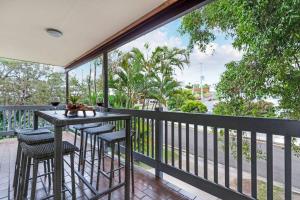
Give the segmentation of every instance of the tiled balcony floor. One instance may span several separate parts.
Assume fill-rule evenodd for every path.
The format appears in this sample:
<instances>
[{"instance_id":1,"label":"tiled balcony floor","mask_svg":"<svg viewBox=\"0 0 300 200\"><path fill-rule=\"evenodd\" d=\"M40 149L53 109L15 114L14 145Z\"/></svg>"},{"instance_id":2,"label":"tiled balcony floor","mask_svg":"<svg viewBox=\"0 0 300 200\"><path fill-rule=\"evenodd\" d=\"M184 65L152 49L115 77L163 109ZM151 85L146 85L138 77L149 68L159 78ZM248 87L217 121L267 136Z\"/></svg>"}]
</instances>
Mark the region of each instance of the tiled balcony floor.
<instances>
[{"instance_id":1,"label":"tiled balcony floor","mask_svg":"<svg viewBox=\"0 0 300 200\"><path fill-rule=\"evenodd\" d=\"M197 199L199 198L177 187L173 187L173 185L165 181L155 178L153 174L150 173L139 167L135 167L135 192L131 199L156 200L166 200ZM13 199L13 194L12 183L14 171L14 166L16 154L17 144L17 139L5 139L0 141L0 200L9 199ZM77 199L83 200L88 199L93 195L91 191L76 177L76 191ZM48 189L48 181L44 177L40 177L38 181L37 192L37 199L41 199L46 196ZM122 200L124 195L124 187L112 193L112 199ZM108 188L108 180L104 176L100 176L100 191ZM66 179L67 187L71 188L71 179L69 175L69 169L68 165L65 165L66 173ZM68 134L64 134L64 139L66 140L73 141L72 135ZM89 180L88 172L90 169L87 164L87 172L85 176ZM66 191L66 199L71 199L70 194ZM105 162L107 166L106 165L106 169L109 169L109 162ZM107 196L106 196L100 199L107 199ZM44 170L42 168L38 171ZM115 181L117 181L117 176ZM96 180L94 178L94 183ZM50 195L52 192L50 190ZM77 166L77 163L74 165ZM41 163L40 167L42 167Z\"/></svg>"}]
</instances>

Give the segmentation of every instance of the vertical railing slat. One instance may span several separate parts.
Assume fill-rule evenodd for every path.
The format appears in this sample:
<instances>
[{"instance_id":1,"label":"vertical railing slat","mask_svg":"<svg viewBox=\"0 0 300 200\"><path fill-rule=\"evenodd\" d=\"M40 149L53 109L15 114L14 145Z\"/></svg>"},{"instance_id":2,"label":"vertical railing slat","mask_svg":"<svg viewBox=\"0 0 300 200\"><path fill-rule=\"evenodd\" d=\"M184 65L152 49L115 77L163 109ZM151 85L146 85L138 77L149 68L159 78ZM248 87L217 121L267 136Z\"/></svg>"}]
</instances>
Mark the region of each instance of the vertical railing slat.
<instances>
[{"instance_id":1,"label":"vertical railing slat","mask_svg":"<svg viewBox=\"0 0 300 200\"><path fill-rule=\"evenodd\" d=\"M190 171L189 164L190 164L189 157L189 125L190 124L186 123L186 171L188 172Z\"/></svg>"},{"instance_id":2,"label":"vertical railing slat","mask_svg":"<svg viewBox=\"0 0 300 200\"><path fill-rule=\"evenodd\" d=\"M134 125L133 128L134 126L134 135L135 133L134 142L134 150L138 149L137 148L137 144L138 140L136 139L138 139L137 134L139 132L137 132L136 117L133 117L133 121Z\"/></svg>"},{"instance_id":3,"label":"vertical railing slat","mask_svg":"<svg viewBox=\"0 0 300 200\"><path fill-rule=\"evenodd\" d=\"M225 128L224 135L224 151L225 155L224 155L225 171L225 186L229 188L230 187L230 183L229 168L229 132L228 128Z\"/></svg>"},{"instance_id":4,"label":"vertical railing slat","mask_svg":"<svg viewBox=\"0 0 300 200\"><path fill-rule=\"evenodd\" d=\"M257 146L256 132L252 131L254 132L251 132L251 195L253 198L257 198L257 161L256 144Z\"/></svg>"},{"instance_id":5,"label":"vertical railing slat","mask_svg":"<svg viewBox=\"0 0 300 200\"><path fill-rule=\"evenodd\" d=\"M242 132L241 130L237 130L237 189L241 194L243 189L242 186L242 182L243 178L242 173L242 168L243 164L242 159Z\"/></svg>"},{"instance_id":6,"label":"vertical railing slat","mask_svg":"<svg viewBox=\"0 0 300 200\"><path fill-rule=\"evenodd\" d=\"M196 124L194 124L194 169L195 175L198 175L198 125Z\"/></svg>"},{"instance_id":7,"label":"vertical railing slat","mask_svg":"<svg viewBox=\"0 0 300 200\"><path fill-rule=\"evenodd\" d=\"M165 163L168 164L168 122L169 121L165 120Z\"/></svg>"},{"instance_id":8,"label":"vertical railing slat","mask_svg":"<svg viewBox=\"0 0 300 200\"><path fill-rule=\"evenodd\" d=\"M172 162L172 166L175 166L175 150L174 145L175 147L174 142L175 144L175 139L174 134L175 136L174 131L174 121L172 121L171 124L171 152Z\"/></svg>"},{"instance_id":9,"label":"vertical railing slat","mask_svg":"<svg viewBox=\"0 0 300 200\"><path fill-rule=\"evenodd\" d=\"M144 142L145 144L145 118L142 118L142 154L144 154L144 153L145 147L144 149L145 145Z\"/></svg>"},{"instance_id":10,"label":"vertical railing slat","mask_svg":"<svg viewBox=\"0 0 300 200\"><path fill-rule=\"evenodd\" d=\"M273 135L271 134L267 134L267 200L272 200L273 198Z\"/></svg>"},{"instance_id":11,"label":"vertical railing slat","mask_svg":"<svg viewBox=\"0 0 300 200\"><path fill-rule=\"evenodd\" d=\"M31 112L32 111L28 110L28 128L29 128L33 127L31 125Z\"/></svg>"},{"instance_id":12,"label":"vertical railing slat","mask_svg":"<svg viewBox=\"0 0 300 200\"><path fill-rule=\"evenodd\" d=\"M138 117L138 141L137 145L138 147L138 152L141 152L140 145L141 147L140 142L141 144L140 138L141 140L140 126L140 119L142 118Z\"/></svg>"},{"instance_id":13,"label":"vertical railing slat","mask_svg":"<svg viewBox=\"0 0 300 200\"><path fill-rule=\"evenodd\" d=\"M179 151L179 169L182 169L182 127L180 122L178 122L178 133L179 141L178 139Z\"/></svg>"},{"instance_id":14,"label":"vertical railing slat","mask_svg":"<svg viewBox=\"0 0 300 200\"><path fill-rule=\"evenodd\" d=\"M17 117L16 116L17 110L14 110L14 118L13 116L14 122L14 127L15 131L18 127L17 126L17 122L16 124L17 120Z\"/></svg>"},{"instance_id":15,"label":"vertical railing slat","mask_svg":"<svg viewBox=\"0 0 300 200\"><path fill-rule=\"evenodd\" d=\"M152 145L151 153L153 159L154 157L154 148L155 150L154 141L155 140L154 133L154 119L151 119L151 134L152 132L151 137L151 147Z\"/></svg>"},{"instance_id":16,"label":"vertical railing slat","mask_svg":"<svg viewBox=\"0 0 300 200\"><path fill-rule=\"evenodd\" d=\"M8 113L8 130L11 131L12 129L12 110L9 110Z\"/></svg>"},{"instance_id":17,"label":"vertical railing slat","mask_svg":"<svg viewBox=\"0 0 300 200\"><path fill-rule=\"evenodd\" d=\"M292 161L291 154L292 156L291 149L291 136L287 136L287 134L284 139L285 141L284 146L285 154L285 167L284 165L285 173L285 200L291 200L292 198L292 181L291 177L292 171Z\"/></svg>"},{"instance_id":18,"label":"vertical railing slat","mask_svg":"<svg viewBox=\"0 0 300 200\"><path fill-rule=\"evenodd\" d=\"M146 134L147 132L147 156L151 155L150 154L150 141L149 136L150 138L149 127L149 118L147 118L146 124L147 130Z\"/></svg>"},{"instance_id":19,"label":"vertical railing slat","mask_svg":"<svg viewBox=\"0 0 300 200\"><path fill-rule=\"evenodd\" d=\"M7 131L6 126L6 110L3 110L2 114L3 118L3 131Z\"/></svg>"},{"instance_id":20,"label":"vertical railing slat","mask_svg":"<svg viewBox=\"0 0 300 200\"><path fill-rule=\"evenodd\" d=\"M208 177L208 169L207 154L207 150L208 152L207 147L207 126L203 126L203 162L204 174L204 178L207 179Z\"/></svg>"},{"instance_id":21,"label":"vertical railing slat","mask_svg":"<svg viewBox=\"0 0 300 200\"><path fill-rule=\"evenodd\" d=\"M218 183L218 131L217 127L214 127L213 141L214 153L214 182L217 183Z\"/></svg>"}]
</instances>

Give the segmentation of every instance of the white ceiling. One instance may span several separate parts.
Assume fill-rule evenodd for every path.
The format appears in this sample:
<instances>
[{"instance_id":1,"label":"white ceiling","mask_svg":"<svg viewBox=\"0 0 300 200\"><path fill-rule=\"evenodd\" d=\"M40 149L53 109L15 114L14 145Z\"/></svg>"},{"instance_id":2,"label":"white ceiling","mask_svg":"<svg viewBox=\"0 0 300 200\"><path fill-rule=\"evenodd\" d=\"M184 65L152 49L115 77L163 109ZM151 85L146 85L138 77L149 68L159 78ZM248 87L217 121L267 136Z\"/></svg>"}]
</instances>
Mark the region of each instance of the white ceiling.
<instances>
[{"instance_id":1,"label":"white ceiling","mask_svg":"<svg viewBox=\"0 0 300 200\"><path fill-rule=\"evenodd\" d=\"M11 58L61 66L66 65L105 40L143 16L163 3L166 0L0 0L0 57ZM63 36L59 38L55 38L48 35L44 30L49 27L58 29L63 32Z\"/></svg>"}]
</instances>

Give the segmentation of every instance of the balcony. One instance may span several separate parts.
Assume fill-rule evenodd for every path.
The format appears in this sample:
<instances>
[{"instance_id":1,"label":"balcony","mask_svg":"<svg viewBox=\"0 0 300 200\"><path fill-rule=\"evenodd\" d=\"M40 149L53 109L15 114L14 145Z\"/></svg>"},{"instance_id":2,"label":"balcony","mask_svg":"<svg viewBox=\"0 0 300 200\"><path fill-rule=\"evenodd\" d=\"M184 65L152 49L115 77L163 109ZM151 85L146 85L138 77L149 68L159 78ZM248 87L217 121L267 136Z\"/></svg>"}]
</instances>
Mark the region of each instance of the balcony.
<instances>
[{"instance_id":1,"label":"balcony","mask_svg":"<svg viewBox=\"0 0 300 200\"><path fill-rule=\"evenodd\" d=\"M300 127L300 121L273 119L217 116L211 115L179 113L158 111L149 111L118 109L110 109L110 112L131 114L132 118L132 129L136 130L133 143L134 147L134 160L136 161L135 182L136 191L134 197L138 199L214 199L226 197L226 199L256 199L263 191L268 199L298 199L299 178L300 172L298 166L299 160L292 151L292 138L299 138L298 131ZM0 106L0 114L3 120L1 135L12 135L14 128L29 128L33 126L33 111L38 110L47 110L52 108L45 106ZM11 197L11 182L13 174L12 170L14 166L17 142L15 138L7 138L0 142L0 152L1 198ZM81 182L77 180L79 199L89 198L92 194ZM64 132L64 139L72 142L74 137L71 126ZM40 195L44 196L43 192L47 186L46 181L41 178L40 185ZM123 192L121 188L113 193L114 198L122 196ZM118 130L124 127L124 123L116 120L115 124ZM280 145L276 140L279 136L285 142ZM107 182L102 181L106 179L101 177L103 188L107 188ZM50 127L47 123L41 121L39 126ZM243 150L243 144L248 144L250 149ZM262 184L266 186L266 190L261 190ZM259 158L262 151L265 158ZM233 153L235 147L237 153Z\"/></svg>"}]
</instances>

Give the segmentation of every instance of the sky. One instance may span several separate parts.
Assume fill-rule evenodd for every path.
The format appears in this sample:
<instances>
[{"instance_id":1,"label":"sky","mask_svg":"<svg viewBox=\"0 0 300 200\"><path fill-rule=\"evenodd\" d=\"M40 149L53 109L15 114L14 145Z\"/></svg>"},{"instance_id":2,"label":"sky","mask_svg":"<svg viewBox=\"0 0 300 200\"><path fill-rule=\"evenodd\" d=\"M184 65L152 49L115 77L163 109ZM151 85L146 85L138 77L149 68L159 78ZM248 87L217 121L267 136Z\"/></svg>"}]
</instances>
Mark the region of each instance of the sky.
<instances>
[{"instance_id":1,"label":"sky","mask_svg":"<svg viewBox=\"0 0 300 200\"><path fill-rule=\"evenodd\" d=\"M200 83L200 78L202 72L204 77L204 82L212 86L219 82L220 76L225 70L225 64L231 61L237 61L241 59L243 53L232 47L232 38L226 38L224 33L215 30L216 36L216 40L208 45L210 46L205 53L200 52L198 48L194 48L190 56L190 63L183 71L177 70L175 76L178 81L182 82L183 86L189 83ZM153 49L157 46L165 45L171 47L186 48L188 44L189 40L188 36L182 36L178 31L180 24L180 18L141 37L119 48L120 50L127 51L133 47L137 47L143 49L144 43L149 43L151 48ZM202 70L200 69L202 64Z\"/></svg>"},{"instance_id":2,"label":"sky","mask_svg":"<svg viewBox=\"0 0 300 200\"><path fill-rule=\"evenodd\" d=\"M186 66L184 70L176 70L175 78L183 84L181 85L185 85L189 83L195 84L200 82L200 78L203 72L204 79L204 83L210 84L213 91L214 89L214 85L218 83L221 75L225 70L225 64L231 61L237 61L241 59L243 53L232 47L232 38L226 38L224 33L216 30L215 32L216 38L209 46L206 52L201 52L198 48L194 48L190 56L190 62L188 66ZM165 45L170 47L187 48L189 40L188 36L182 36L178 31L181 22L180 18L163 26L119 48L119 50L124 51L128 51L135 47L139 48L143 51L145 51L144 44L147 43L149 44L151 49L154 49L155 47ZM82 78L82 73L87 74L89 71L89 65L88 63L73 72L78 78Z\"/></svg>"}]
</instances>

